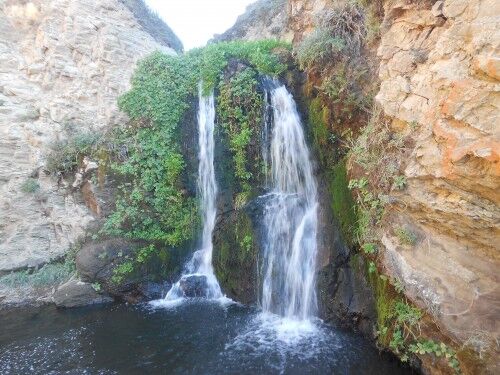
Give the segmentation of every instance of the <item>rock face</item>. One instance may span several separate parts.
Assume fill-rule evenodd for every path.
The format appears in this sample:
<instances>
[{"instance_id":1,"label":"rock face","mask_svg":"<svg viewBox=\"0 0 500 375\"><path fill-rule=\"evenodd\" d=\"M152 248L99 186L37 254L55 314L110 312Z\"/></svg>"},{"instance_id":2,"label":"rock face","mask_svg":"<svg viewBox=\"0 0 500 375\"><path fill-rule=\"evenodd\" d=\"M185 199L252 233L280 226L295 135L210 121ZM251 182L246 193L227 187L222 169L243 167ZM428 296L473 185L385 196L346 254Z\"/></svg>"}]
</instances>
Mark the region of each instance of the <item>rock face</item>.
<instances>
[{"instance_id":1,"label":"rock face","mask_svg":"<svg viewBox=\"0 0 500 375\"><path fill-rule=\"evenodd\" d=\"M54 303L59 307L69 308L95 304L108 303L113 301L113 299L107 296L99 294L92 286L91 284L73 279L62 285L57 289L53 296Z\"/></svg>"},{"instance_id":2,"label":"rock face","mask_svg":"<svg viewBox=\"0 0 500 375\"><path fill-rule=\"evenodd\" d=\"M261 0L248 6L244 14L239 16L234 26L222 34L215 37L216 41L226 41L238 39L253 40L257 40L266 38L277 39L282 39L286 40L293 37L288 28L286 4L286 0Z\"/></svg>"},{"instance_id":3,"label":"rock face","mask_svg":"<svg viewBox=\"0 0 500 375\"><path fill-rule=\"evenodd\" d=\"M121 123L126 120L117 108L117 97L128 89L130 77L138 59L159 48L168 53L176 53L170 48L160 44L144 30L130 10L118 0L42 0L24 1L2 0L0 6L0 273L28 267L35 267L62 256L94 219L95 213L88 209L79 194L71 194L52 177L44 172L45 157L52 143L64 137L63 130L74 129L89 131Z\"/></svg>"},{"instance_id":4,"label":"rock face","mask_svg":"<svg viewBox=\"0 0 500 375\"><path fill-rule=\"evenodd\" d=\"M409 186L396 197L398 202L392 209L383 242L386 247L383 263L388 273L402 281L409 297L432 313L445 331L461 343L481 332L487 332L493 337L499 337L500 292L498 270L500 266L500 207L500 156L500 76L500 5L497 1L478 0L433 1L386 1L381 43L379 48L381 89L376 98L387 115L393 117L393 129L402 134L412 133L415 144L404 171ZM407 225L417 236L415 247L400 246L388 227Z\"/></svg>"}]
</instances>

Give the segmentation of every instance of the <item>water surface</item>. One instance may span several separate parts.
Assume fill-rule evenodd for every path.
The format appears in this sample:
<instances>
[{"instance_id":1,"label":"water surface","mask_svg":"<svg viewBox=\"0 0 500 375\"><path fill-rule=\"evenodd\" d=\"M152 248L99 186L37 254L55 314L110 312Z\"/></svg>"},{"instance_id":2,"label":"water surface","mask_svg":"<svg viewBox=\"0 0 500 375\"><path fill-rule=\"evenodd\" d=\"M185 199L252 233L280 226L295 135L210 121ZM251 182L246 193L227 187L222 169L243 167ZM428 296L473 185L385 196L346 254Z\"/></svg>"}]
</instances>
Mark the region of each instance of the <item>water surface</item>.
<instances>
[{"instance_id":1,"label":"water surface","mask_svg":"<svg viewBox=\"0 0 500 375\"><path fill-rule=\"evenodd\" d=\"M383 356L364 339L352 333L341 331L317 322L312 324L283 320L271 315L263 315L254 309L234 304L223 306L215 302L198 300L167 308L153 308L149 305L135 306L117 305L61 310L52 307L6 310L0 311L0 374L298 374L364 374L368 375L409 374L408 370L402 369L397 362Z\"/></svg>"}]
</instances>

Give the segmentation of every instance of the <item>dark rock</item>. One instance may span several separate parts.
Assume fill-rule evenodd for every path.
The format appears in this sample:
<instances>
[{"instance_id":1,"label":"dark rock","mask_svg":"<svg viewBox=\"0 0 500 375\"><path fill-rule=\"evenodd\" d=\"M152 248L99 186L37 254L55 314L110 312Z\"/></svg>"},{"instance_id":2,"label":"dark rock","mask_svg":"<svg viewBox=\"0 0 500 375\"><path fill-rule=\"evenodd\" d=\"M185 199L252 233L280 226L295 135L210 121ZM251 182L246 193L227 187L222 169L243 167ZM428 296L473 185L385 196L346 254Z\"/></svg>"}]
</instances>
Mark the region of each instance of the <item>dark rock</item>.
<instances>
[{"instance_id":1,"label":"dark rock","mask_svg":"<svg viewBox=\"0 0 500 375\"><path fill-rule=\"evenodd\" d=\"M161 299L164 298L170 289L172 284L168 282L148 282L150 281L138 284L137 288L140 292L143 297L147 300Z\"/></svg>"},{"instance_id":2,"label":"dark rock","mask_svg":"<svg viewBox=\"0 0 500 375\"><path fill-rule=\"evenodd\" d=\"M258 296L258 262L260 250L260 229L253 224L258 222L262 210L258 204L251 201L246 209L228 211L219 216L214 232L214 242L213 263L215 272L220 285L226 295L233 299L246 304L256 303Z\"/></svg>"},{"instance_id":3,"label":"dark rock","mask_svg":"<svg viewBox=\"0 0 500 375\"><path fill-rule=\"evenodd\" d=\"M132 254L135 249L139 247L140 244L120 239L112 239L101 242L85 244L76 256L76 266L79 274L83 281L92 282L110 279L114 264L118 264L123 259Z\"/></svg>"},{"instance_id":4,"label":"dark rock","mask_svg":"<svg viewBox=\"0 0 500 375\"><path fill-rule=\"evenodd\" d=\"M180 279L179 283L179 287L185 297L206 297L208 288L207 281L207 277L203 275L191 275L189 276L185 276Z\"/></svg>"},{"instance_id":5,"label":"dark rock","mask_svg":"<svg viewBox=\"0 0 500 375\"><path fill-rule=\"evenodd\" d=\"M56 291L53 296L54 303L59 307L69 308L74 307L112 302L113 298L103 294L99 294L92 286L91 284L76 280L71 280L60 286Z\"/></svg>"},{"instance_id":6,"label":"dark rock","mask_svg":"<svg viewBox=\"0 0 500 375\"><path fill-rule=\"evenodd\" d=\"M76 267L83 281L91 283L98 282L106 293L131 303L135 303L160 297L164 291L163 281L169 278L176 278L184 259L181 255L182 251L177 249L164 249L154 253L145 261L140 263L135 262L137 251L145 245L144 243L120 239L108 239L101 242L93 242L85 244L76 256ZM133 268L129 272L120 272L118 278L115 270L123 264L128 262Z\"/></svg>"}]
</instances>

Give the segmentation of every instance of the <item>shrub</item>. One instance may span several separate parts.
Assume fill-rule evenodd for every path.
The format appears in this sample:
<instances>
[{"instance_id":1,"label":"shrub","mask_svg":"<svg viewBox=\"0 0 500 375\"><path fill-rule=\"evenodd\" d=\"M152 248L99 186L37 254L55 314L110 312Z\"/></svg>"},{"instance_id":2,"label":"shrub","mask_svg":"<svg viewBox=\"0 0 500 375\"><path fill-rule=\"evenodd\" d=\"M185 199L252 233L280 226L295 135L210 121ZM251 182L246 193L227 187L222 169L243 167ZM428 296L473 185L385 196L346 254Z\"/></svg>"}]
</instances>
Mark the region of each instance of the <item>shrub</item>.
<instances>
[{"instance_id":1,"label":"shrub","mask_svg":"<svg viewBox=\"0 0 500 375\"><path fill-rule=\"evenodd\" d=\"M342 5L337 6L322 14L319 20L320 25L328 28L331 35L344 41L346 51L352 56L359 54L364 43L367 32L365 22L365 9L357 4L355 3L349 2Z\"/></svg>"},{"instance_id":2,"label":"shrub","mask_svg":"<svg viewBox=\"0 0 500 375\"><path fill-rule=\"evenodd\" d=\"M22 184L21 187L21 191L28 194L29 193L33 193L37 192L40 188L40 186L36 179L31 178L27 178Z\"/></svg>"},{"instance_id":3,"label":"shrub","mask_svg":"<svg viewBox=\"0 0 500 375\"><path fill-rule=\"evenodd\" d=\"M78 132L75 134L70 134L63 140L54 142L51 146L51 149L46 158L46 169L53 174L66 174L74 171L83 158L83 156L92 154L97 148L101 135L98 131L90 130L86 132Z\"/></svg>"},{"instance_id":4,"label":"shrub","mask_svg":"<svg viewBox=\"0 0 500 375\"><path fill-rule=\"evenodd\" d=\"M345 46L344 40L338 37L333 36L330 30L321 27L316 29L297 46L295 52L301 69L310 69L316 66L320 66L337 59Z\"/></svg>"},{"instance_id":5,"label":"shrub","mask_svg":"<svg viewBox=\"0 0 500 375\"><path fill-rule=\"evenodd\" d=\"M31 273L28 271L21 271L13 272L0 278L0 284L2 284L13 288L20 287L45 287L63 283L67 281L74 274L75 270L74 264L67 262L61 263L49 263Z\"/></svg>"},{"instance_id":6,"label":"shrub","mask_svg":"<svg viewBox=\"0 0 500 375\"><path fill-rule=\"evenodd\" d=\"M111 169L123 183L119 187L115 210L109 217L103 228L105 233L154 243L159 246L177 246L193 237L198 224L197 203L194 197L187 196L183 191L183 177L185 162L181 153L180 128L185 111L189 108L192 97L198 94L198 82L203 81L203 93L208 94L219 85L224 70L230 59L237 58L245 61L259 73L275 76L282 73L286 68L273 51L279 48L288 48L287 44L277 41L265 40L254 42L228 42L209 45L178 56L172 56L156 52L140 61L132 79L132 89L119 98L119 106L131 119L130 124L118 130L115 139L115 150L126 150L121 157L114 156ZM244 150L250 139L252 122L247 125L243 124L232 133L231 146L234 152L238 178L248 179ZM250 100L245 95L239 94L243 100Z\"/></svg>"},{"instance_id":7,"label":"shrub","mask_svg":"<svg viewBox=\"0 0 500 375\"><path fill-rule=\"evenodd\" d=\"M416 235L409 230L403 227L399 227L394 230L396 235L397 236L400 243L406 245L410 246L414 246L416 244L417 240L417 239Z\"/></svg>"}]
</instances>

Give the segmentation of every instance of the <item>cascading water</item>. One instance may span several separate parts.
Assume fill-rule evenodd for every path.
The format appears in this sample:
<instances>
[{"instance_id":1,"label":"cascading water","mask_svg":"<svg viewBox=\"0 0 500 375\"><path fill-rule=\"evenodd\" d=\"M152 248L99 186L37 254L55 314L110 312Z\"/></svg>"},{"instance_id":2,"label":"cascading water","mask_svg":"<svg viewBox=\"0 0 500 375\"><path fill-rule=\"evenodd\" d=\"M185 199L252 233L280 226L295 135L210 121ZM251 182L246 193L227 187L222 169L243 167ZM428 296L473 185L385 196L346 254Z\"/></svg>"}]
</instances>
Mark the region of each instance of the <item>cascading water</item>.
<instances>
[{"instance_id":1,"label":"cascading water","mask_svg":"<svg viewBox=\"0 0 500 375\"><path fill-rule=\"evenodd\" d=\"M212 237L216 216L216 203L217 189L214 166L214 135L215 115L214 94L206 97L202 93L202 84L199 88L199 110L198 114L199 142L198 188L201 199L201 204L203 228L201 246L186 265L186 270L181 278L166 295L165 300L177 300L186 296L217 298L223 297L220 287L215 276L212 264L212 254L213 250Z\"/></svg>"},{"instance_id":2,"label":"cascading water","mask_svg":"<svg viewBox=\"0 0 500 375\"><path fill-rule=\"evenodd\" d=\"M271 191L266 197L266 205L264 215L264 225L266 229L266 240L264 246L264 258L261 273L263 277L261 302L263 311L272 313L295 320L305 320L313 316L316 310L315 277L315 269L317 249L317 187L313 172L308 149L295 103L291 94L282 85L271 90L271 103L273 110L273 127L270 148L271 178L270 185Z\"/></svg>"}]
</instances>

